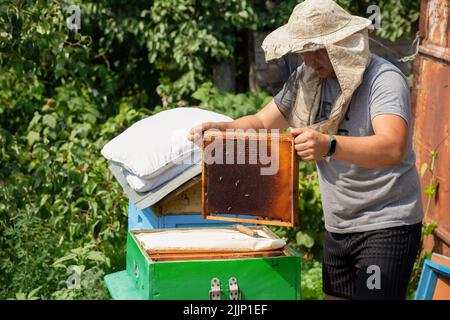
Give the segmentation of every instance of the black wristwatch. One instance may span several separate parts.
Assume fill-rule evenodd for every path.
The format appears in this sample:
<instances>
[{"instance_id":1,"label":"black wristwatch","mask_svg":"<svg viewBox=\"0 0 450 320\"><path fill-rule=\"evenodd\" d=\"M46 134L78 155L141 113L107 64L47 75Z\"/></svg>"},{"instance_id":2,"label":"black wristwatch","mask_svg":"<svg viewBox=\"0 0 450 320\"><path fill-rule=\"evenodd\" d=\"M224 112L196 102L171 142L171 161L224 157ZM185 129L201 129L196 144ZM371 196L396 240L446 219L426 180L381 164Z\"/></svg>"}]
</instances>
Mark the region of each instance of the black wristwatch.
<instances>
[{"instance_id":1,"label":"black wristwatch","mask_svg":"<svg viewBox=\"0 0 450 320\"><path fill-rule=\"evenodd\" d=\"M329 147L328 152L324 157L325 158L327 158L327 160L335 153L337 141L336 142L336 137L334 135L330 135Z\"/></svg>"}]
</instances>

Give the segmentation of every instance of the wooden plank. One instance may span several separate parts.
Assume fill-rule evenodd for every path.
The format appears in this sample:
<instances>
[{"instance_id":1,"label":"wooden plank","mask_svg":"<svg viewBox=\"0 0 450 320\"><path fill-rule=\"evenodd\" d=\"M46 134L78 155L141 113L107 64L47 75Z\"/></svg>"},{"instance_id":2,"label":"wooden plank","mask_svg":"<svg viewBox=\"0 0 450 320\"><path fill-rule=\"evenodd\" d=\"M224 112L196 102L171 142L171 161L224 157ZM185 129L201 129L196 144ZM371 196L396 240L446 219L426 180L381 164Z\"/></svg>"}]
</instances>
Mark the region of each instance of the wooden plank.
<instances>
[{"instance_id":1,"label":"wooden plank","mask_svg":"<svg viewBox=\"0 0 450 320\"><path fill-rule=\"evenodd\" d=\"M435 289L432 300L450 300L450 278L446 278L439 275L436 284ZM450 268L450 257L448 257L443 255L435 254L435 252L432 256L431 261L435 262Z\"/></svg>"},{"instance_id":2,"label":"wooden plank","mask_svg":"<svg viewBox=\"0 0 450 320\"><path fill-rule=\"evenodd\" d=\"M150 255L151 254L162 254L160 255L169 254L177 254L181 255L186 254L228 254L247 253L256 253L262 252L260 253L278 251L281 249L265 250L257 251L241 250L243 251L238 250L234 250L228 249L229 250L211 248L207 250L192 250L180 248L180 249L155 250L151 250L147 249Z\"/></svg>"},{"instance_id":3,"label":"wooden plank","mask_svg":"<svg viewBox=\"0 0 450 320\"><path fill-rule=\"evenodd\" d=\"M214 220L228 221L242 223L248 223L257 224L268 225L277 226L294 227L293 223L289 222L285 222L277 220L261 220L257 219L253 220L251 219L233 218L218 216L213 215L209 215L204 217L205 219Z\"/></svg>"},{"instance_id":4,"label":"wooden plank","mask_svg":"<svg viewBox=\"0 0 450 320\"><path fill-rule=\"evenodd\" d=\"M254 237L258 235L258 233L256 231L242 225L237 225L236 228L238 231L249 236Z\"/></svg>"},{"instance_id":5,"label":"wooden plank","mask_svg":"<svg viewBox=\"0 0 450 320\"><path fill-rule=\"evenodd\" d=\"M248 251L250 250L243 251L239 251L221 250L217 249L217 250L212 249L207 251L203 250L147 250L149 254L156 255L181 255L179 256L188 255L196 255L194 254L202 255L207 255L211 254L224 255L231 254L229 255L238 254L269 254L276 251L282 251L282 249L267 250L257 251Z\"/></svg>"},{"instance_id":6,"label":"wooden plank","mask_svg":"<svg viewBox=\"0 0 450 320\"><path fill-rule=\"evenodd\" d=\"M292 226L298 226L299 206L298 207L299 189L298 190L299 183L299 160L298 155L295 149L295 145L294 140L291 140L292 148L293 152L292 153L292 168L291 175L292 179L291 181L293 197L291 213Z\"/></svg>"},{"instance_id":7,"label":"wooden plank","mask_svg":"<svg viewBox=\"0 0 450 320\"><path fill-rule=\"evenodd\" d=\"M201 214L202 210L201 196L202 190L201 181L200 176L194 180L192 180L170 194L154 206L155 212L158 216L168 215L187 214Z\"/></svg>"},{"instance_id":8,"label":"wooden plank","mask_svg":"<svg viewBox=\"0 0 450 320\"><path fill-rule=\"evenodd\" d=\"M167 195L164 199L169 199L167 200L174 198L184 192L194 187L202 186L201 185L201 175L198 175L187 182L172 192Z\"/></svg>"},{"instance_id":9,"label":"wooden plank","mask_svg":"<svg viewBox=\"0 0 450 320\"><path fill-rule=\"evenodd\" d=\"M229 259L254 258L275 257L284 255L282 250L275 250L273 251L247 252L241 252L235 253L225 252L221 253L217 252L189 253L180 253L164 254L154 253L148 252L148 256L149 255L153 261L176 261L199 260L206 260Z\"/></svg>"},{"instance_id":10,"label":"wooden plank","mask_svg":"<svg viewBox=\"0 0 450 320\"><path fill-rule=\"evenodd\" d=\"M231 226L221 227L207 227L199 229L191 228L187 228L165 229L157 229L137 230L133 230L129 232L133 234L148 233L169 232L173 231L174 232L185 230L215 230L213 229L222 230L237 230L236 224ZM263 226L247 226L253 230L262 230L271 238L278 239L278 237L270 231L267 227Z\"/></svg>"}]
</instances>

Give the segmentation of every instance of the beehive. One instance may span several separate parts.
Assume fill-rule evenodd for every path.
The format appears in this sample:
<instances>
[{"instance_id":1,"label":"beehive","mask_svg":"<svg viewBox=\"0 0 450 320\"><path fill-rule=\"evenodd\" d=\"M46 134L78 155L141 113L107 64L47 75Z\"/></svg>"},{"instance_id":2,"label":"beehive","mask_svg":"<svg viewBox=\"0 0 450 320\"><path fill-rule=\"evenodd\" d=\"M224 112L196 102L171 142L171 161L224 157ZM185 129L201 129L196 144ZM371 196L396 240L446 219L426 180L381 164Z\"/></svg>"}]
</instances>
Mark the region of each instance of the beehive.
<instances>
[{"instance_id":1,"label":"beehive","mask_svg":"<svg viewBox=\"0 0 450 320\"><path fill-rule=\"evenodd\" d=\"M212 249L210 253L181 252L163 256L147 251L137 239L138 234L153 233L161 230L129 231L127 242L127 270L110 277L107 282L110 289L118 294L114 298L155 299L300 299L300 257L287 245L277 251L263 252L217 252ZM224 222L256 222L262 224L289 226L295 225L297 220L297 185L298 169L292 137L288 135L273 136L264 134L237 134L217 133L213 135L205 135L203 146L202 203L203 217L209 220L216 220ZM268 144L268 151L277 158L278 169L267 177L259 177L262 163L239 163L217 164L207 162L207 146L220 141L237 145L243 143L242 154L247 157L254 151L250 145L250 141L261 141ZM253 217L259 217L257 221L235 216L241 213ZM268 233L271 237L276 238L266 227L251 227ZM230 150L217 148L215 152L226 154ZM235 199L240 195L245 198L250 198L248 202L243 199ZM254 195L248 197L244 194Z\"/></svg>"}]
</instances>

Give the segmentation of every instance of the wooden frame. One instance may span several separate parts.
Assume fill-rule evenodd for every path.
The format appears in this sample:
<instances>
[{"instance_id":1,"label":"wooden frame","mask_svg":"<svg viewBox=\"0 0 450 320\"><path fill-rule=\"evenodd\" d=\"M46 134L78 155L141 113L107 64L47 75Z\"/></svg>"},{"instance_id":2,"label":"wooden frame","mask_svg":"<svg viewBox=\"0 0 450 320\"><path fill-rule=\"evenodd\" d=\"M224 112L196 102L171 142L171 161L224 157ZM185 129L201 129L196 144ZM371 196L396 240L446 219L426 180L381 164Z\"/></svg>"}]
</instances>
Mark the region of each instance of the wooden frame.
<instances>
[{"instance_id":1,"label":"wooden frame","mask_svg":"<svg viewBox=\"0 0 450 320\"><path fill-rule=\"evenodd\" d=\"M424 262L424 263L418 286L416 293L415 300L432 300L436 289L436 285L439 277L450 278L450 268L443 265L427 259Z\"/></svg>"},{"instance_id":2,"label":"wooden frame","mask_svg":"<svg viewBox=\"0 0 450 320\"><path fill-rule=\"evenodd\" d=\"M265 194L277 194L273 198L257 197L251 204L251 206L260 204L259 209L249 208L237 211L225 210L220 211L211 209L211 202L208 192L217 187L208 182L211 166L206 163L205 158L205 148L216 139L223 139L223 145L227 144L226 140L234 140L237 145L237 140L244 140L244 144L248 143L252 140L271 140L273 134L269 133L258 133L213 131L205 133L202 142L202 215L204 219L278 226L292 227L298 225L298 159L297 154L294 148L294 139L291 134L276 134L279 142L279 158L278 160L280 172L267 179L267 183L259 184L269 191ZM231 214L260 216L263 218L254 220L228 217L220 217L216 214ZM222 202L226 201L227 196L233 197L227 202L235 204L236 200L232 195L224 193L223 198L216 199L212 202L219 207L226 207ZM230 170L234 170L241 164L230 164ZM281 191L275 187L278 185L282 186ZM280 205L282 203L288 203L288 207Z\"/></svg>"},{"instance_id":3,"label":"wooden frame","mask_svg":"<svg viewBox=\"0 0 450 320\"><path fill-rule=\"evenodd\" d=\"M198 175L175 190L154 205L154 210L155 214L159 216L172 215L195 214L201 214L202 209L201 198L201 177L202 176Z\"/></svg>"}]
</instances>

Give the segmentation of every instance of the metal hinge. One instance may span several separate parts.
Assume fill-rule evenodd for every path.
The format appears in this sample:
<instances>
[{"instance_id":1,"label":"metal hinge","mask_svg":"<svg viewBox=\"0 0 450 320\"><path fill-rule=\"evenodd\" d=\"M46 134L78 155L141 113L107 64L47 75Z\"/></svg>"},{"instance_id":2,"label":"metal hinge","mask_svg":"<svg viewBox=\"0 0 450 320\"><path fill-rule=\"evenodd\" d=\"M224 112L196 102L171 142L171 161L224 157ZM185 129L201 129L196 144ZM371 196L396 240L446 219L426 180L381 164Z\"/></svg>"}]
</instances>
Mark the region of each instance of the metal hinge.
<instances>
[{"instance_id":1,"label":"metal hinge","mask_svg":"<svg viewBox=\"0 0 450 320\"><path fill-rule=\"evenodd\" d=\"M241 293L238 286L237 280L235 277L231 277L229 280L229 287L230 299L233 300L240 300L241 298Z\"/></svg>"},{"instance_id":2,"label":"metal hinge","mask_svg":"<svg viewBox=\"0 0 450 320\"><path fill-rule=\"evenodd\" d=\"M211 289L209 292L209 300L220 300L221 292L220 281L218 278L214 278L212 279L211 280Z\"/></svg>"}]
</instances>

